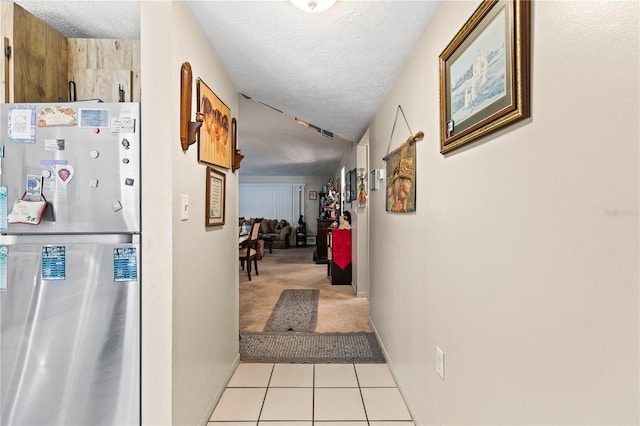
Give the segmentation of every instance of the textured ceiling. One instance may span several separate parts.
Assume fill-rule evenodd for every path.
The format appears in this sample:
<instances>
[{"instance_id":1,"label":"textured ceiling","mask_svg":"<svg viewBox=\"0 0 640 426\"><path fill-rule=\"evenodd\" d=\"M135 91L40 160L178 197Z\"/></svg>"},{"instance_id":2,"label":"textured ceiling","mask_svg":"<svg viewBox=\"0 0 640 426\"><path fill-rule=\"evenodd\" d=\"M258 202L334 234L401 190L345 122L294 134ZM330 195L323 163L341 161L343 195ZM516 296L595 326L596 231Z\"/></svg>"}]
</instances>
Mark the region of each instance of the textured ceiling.
<instances>
[{"instance_id":1,"label":"textured ceiling","mask_svg":"<svg viewBox=\"0 0 640 426\"><path fill-rule=\"evenodd\" d=\"M139 1L130 1L114 0L110 1L74 0L69 1L57 0L17 0L16 3L64 35L69 38L107 38L140 39L140 15Z\"/></svg>"},{"instance_id":2,"label":"textured ceiling","mask_svg":"<svg viewBox=\"0 0 640 426\"><path fill-rule=\"evenodd\" d=\"M372 116L413 50L440 1L425 1L351 1L339 0L327 11L311 14L300 11L287 0L259 1L230 1L210 0L185 2L239 91L247 97L240 97L238 117L238 145L245 157L239 172L244 175L334 175L344 150L352 146L336 136L340 135L357 143L364 133ZM66 1L15 1L68 37L125 38L139 38L139 3L130 1ZM306 128L295 123L294 116L336 135L331 140L312 128Z\"/></svg>"}]
</instances>

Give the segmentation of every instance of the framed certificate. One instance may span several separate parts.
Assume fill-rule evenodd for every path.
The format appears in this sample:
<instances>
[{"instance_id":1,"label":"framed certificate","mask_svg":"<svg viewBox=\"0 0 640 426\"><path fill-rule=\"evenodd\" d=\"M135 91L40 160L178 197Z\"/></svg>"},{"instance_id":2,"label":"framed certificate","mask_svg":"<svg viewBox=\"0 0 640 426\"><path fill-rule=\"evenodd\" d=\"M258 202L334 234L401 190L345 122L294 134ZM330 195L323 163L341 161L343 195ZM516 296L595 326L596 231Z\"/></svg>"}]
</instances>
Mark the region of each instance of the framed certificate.
<instances>
[{"instance_id":1,"label":"framed certificate","mask_svg":"<svg viewBox=\"0 0 640 426\"><path fill-rule=\"evenodd\" d=\"M206 183L205 226L215 226L224 225L225 221L225 206L226 184L226 175L211 167L207 167L206 172Z\"/></svg>"}]
</instances>

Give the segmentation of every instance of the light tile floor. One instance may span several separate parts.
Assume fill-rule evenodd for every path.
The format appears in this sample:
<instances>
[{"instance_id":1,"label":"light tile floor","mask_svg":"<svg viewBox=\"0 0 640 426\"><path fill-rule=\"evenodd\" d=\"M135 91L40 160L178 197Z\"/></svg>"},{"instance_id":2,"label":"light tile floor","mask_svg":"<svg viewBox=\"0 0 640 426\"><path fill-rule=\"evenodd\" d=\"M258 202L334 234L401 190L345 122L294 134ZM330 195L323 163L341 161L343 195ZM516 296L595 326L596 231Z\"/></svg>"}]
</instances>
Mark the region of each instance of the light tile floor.
<instances>
[{"instance_id":1,"label":"light tile floor","mask_svg":"<svg viewBox=\"0 0 640 426\"><path fill-rule=\"evenodd\" d=\"M209 426L280 426L313 426L414 426L412 419L396 384L386 364L294 364L240 363L232 377L209 421Z\"/></svg>"}]
</instances>

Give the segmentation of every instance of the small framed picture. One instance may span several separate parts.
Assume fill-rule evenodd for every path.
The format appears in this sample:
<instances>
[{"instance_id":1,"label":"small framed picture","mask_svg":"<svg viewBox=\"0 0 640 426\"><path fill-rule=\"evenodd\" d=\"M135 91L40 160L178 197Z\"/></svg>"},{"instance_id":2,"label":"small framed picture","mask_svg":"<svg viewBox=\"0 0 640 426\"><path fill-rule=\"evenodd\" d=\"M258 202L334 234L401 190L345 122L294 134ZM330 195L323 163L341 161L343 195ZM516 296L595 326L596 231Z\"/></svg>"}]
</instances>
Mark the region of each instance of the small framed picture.
<instances>
[{"instance_id":1,"label":"small framed picture","mask_svg":"<svg viewBox=\"0 0 640 426\"><path fill-rule=\"evenodd\" d=\"M357 172L355 168L351 170L350 174L349 187L350 197L348 201L355 201L357 198L357 194L356 190L357 186Z\"/></svg>"},{"instance_id":2,"label":"small framed picture","mask_svg":"<svg viewBox=\"0 0 640 426\"><path fill-rule=\"evenodd\" d=\"M42 185L43 177L40 175L34 175L28 174L26 181L26 192L25 196L26 200L36 201L40 201L42 196Z\"/></svg>"},{"instance_id":3,"label":"small framed picture","mask_svg":"<svg viewBox=\"0 0 640 426\"><path fill-rule=\"evenodd\" d=\"M371 176L369 179L369 187L370 187L372 191L377 191L379 187L380 189L380 184L379 179L380 173L377 169L373 169L370 174Z\"/></svg>"},{"instance_id":4,"label":"small framed picture","mask_svg":"<svg viewBox=\"0 0 640 426\"><path fill-rule=\"evenodd\" d=\"M226 175L211 167L207 167L206 172L206 183L205 226L215 226L224 225L225 221L225 193Z\"/></svg>"},{"instance_id":5,"label":"small framed picture","mask_svg":"<svg viewBox=\"0 0 640 426\"><path fill-rule=\"evenodd\" d=\"M309 191L309 200L317 200L317 191Z\"/></svg>"}]
</instances>

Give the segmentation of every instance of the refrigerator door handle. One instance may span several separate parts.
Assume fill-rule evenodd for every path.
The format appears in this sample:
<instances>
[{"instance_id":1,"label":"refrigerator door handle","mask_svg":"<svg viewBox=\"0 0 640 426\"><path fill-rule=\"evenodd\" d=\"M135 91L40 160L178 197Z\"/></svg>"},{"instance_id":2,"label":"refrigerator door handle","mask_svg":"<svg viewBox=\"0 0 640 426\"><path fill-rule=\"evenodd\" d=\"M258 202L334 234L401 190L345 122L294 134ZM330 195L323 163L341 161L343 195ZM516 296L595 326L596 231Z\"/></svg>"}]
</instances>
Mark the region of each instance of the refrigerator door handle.
<instances>
[{"instance_id":1,"label":"refrigerator door handle","mask_svg":"<svg viewBox=\"0 0 640 426\"><path fill-rule=\"evenodd\" d=\"M128 244L140 242L140 234L23 234L21 235L0 235L0 245L8 246L20 244L54 244L58 245L83 243L92 244Z\"/></svg>"}]
</instances>

